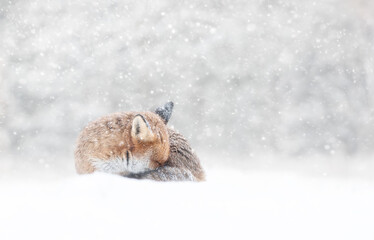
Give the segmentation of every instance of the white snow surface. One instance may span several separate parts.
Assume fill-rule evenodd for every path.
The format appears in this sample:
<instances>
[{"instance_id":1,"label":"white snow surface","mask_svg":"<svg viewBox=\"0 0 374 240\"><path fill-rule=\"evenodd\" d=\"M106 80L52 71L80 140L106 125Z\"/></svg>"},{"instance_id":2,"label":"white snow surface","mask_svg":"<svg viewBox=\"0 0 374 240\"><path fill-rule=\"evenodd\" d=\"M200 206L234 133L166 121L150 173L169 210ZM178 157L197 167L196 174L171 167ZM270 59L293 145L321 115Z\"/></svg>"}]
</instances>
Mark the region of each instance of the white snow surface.
<instances>
[{"instance_id":1,"label":"white snow surface","mask_svg":"<svg viewBox=\"0 0 374 240\"><path fill-rule=\"evenodd\" d=\"M208 172L208 180L202 183L182 182L170 182L166 183L129 179L110 174L98 173L82 176L70 176L62 179L46 181L5 181L0 183L0 239L221 239L362 239L374 239L374 199L373 182L367 179L311 176L279 171L257 171L221 170L213 169Z\"/></svg>"}]
</instances>

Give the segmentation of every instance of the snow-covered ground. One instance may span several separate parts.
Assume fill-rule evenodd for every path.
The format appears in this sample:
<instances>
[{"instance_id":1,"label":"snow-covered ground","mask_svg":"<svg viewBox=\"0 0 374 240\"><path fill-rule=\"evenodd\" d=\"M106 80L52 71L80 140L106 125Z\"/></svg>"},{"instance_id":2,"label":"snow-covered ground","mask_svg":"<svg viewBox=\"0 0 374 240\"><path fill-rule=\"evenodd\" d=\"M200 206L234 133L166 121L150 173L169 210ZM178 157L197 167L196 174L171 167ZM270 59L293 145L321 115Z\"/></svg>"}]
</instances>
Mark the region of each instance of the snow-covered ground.
<instances>
[{"instance_id":1,"label":"snow-covered ground","mask_svg":"<svg viewBox=\"0 0 374 240\"><path fill-rule=\"evenodd\" d=\"M4 181L0 183L0 239L179 239L336 239L374 239L374 190L374 183L370 179L331 177L326 177L293 173L289 171L251 171L208 169L208 181L201 183L163 183L128 179L113 175L97 174L82 176L69 176L65 178L41 181Z\"/></svg>"},{"instance_id":2,"label":"snow-covered ground","mask_svg":"<svg viewBox=\"0 0 374 240\"><path fill-rule=\"evenodd\" d=\"M180 1L171 0L145 1L80 0L76 1L0 0L0 240L17 239L126 239L130 238L173 239L329 239L374 239L374 141L374 14L374 0L264 0L242 1L210 0ZM169 124L188 138L207 170L208 181L203 183L164 183L140 181L102 174L79 176L74 172L73 155L75 142L79 133L88 122L111 112L151 109L170 100L175 101L175 111Z\"/></svg>"}]
</instances>

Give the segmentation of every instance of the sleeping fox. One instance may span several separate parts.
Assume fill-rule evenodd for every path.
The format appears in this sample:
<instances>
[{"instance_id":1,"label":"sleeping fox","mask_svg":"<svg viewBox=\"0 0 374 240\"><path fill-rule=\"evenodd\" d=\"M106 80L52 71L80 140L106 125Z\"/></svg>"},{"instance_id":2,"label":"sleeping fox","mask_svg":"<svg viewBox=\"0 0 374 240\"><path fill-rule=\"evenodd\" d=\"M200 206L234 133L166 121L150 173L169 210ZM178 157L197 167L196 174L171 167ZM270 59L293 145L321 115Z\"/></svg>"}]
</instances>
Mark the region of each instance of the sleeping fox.
<instances>
[{"instance_id":1,"label":"sleeping fox","mask_svg":"<svg viewBox=\"0 0 374 240\"><path fill-rule=\"evenodd\" d=\"M161 181L180 181L184 180L197 181L203 181L205 177L204 172L197 157L193 152L187 141L182 136L166 126L171 116L173 106L173 102L168 102L163 107L157 108L155 112L135 112L115 113L101 118L90 123L79 135L75 152L75 163L76 169L79 174L90 173L97 171L119 174L126 177L141 179L151 179Z\"/></svg>"}]
</instances>

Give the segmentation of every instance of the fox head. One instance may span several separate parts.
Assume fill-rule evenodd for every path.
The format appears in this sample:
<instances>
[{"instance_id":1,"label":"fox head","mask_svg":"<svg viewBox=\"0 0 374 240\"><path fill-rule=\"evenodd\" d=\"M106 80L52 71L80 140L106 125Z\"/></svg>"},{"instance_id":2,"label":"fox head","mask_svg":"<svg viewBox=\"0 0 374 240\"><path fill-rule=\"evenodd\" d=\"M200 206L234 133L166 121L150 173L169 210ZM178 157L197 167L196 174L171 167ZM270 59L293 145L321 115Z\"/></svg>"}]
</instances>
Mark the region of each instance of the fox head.
<instances>
[{"instance_id":1,"label":"fox head","mask_svg":"<svg viewBox=\"0 0 374 240\"><path fill-rule=\"evenodd\" d=\"M129 153L129 157L130 165L128 170L131 172L140 172L145 170L154 169L164 164L167 160L169 156L170 150L169 138L166 125L167 121L163 116L150 112L143 112L135 115L132 121L131 134L131 147ZM130 161L132 157L134 161Z\"/></svg>"},{"instance_id":2,"label":"fox head","mask_svg":"<svg viewBox=\"0 0 374 240\"><path fill-rule=\"evenodd\" d=\"M78 173L89 173L95 171L100 171L123 174L130 173L137 173L155 169L165 163L169 157L170 147L168 132L166 124L169 122L173 107L173 102L168 102L162 107L157 108L154 112L131 112L111 114L89 124L82 132L78 142L76 153L76 166Z\"/></svg>"},{"instance_id":3,"label":"fox head","mask_svg":"<svg viewBox=\"0 0 374 240\"><path fill-rule=\"evenodd\" d=\"M126 159L128 159L128 171L134 173L152 169L151 170L163 165L167 160L169 156L170 150L169 138L166 125L171 117L173 106L173 102L168 102L162 107L156 108L155 113L151 112L138 113L133 117L131 128L131 147L126 154Z\"/></svg>"}]
</instances>

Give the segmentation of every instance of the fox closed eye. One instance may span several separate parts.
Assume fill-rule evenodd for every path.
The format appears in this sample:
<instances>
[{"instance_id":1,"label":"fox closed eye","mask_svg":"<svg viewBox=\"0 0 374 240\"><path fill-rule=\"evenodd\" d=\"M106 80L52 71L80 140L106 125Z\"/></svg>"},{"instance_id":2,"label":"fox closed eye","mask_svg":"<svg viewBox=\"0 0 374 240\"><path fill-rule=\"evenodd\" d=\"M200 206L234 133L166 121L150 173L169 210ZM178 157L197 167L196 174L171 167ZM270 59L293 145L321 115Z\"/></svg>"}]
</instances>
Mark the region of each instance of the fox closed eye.
<instances>
[{"instance_id":1,"label":"fox closed eye","mask_svg":"<svg viewBox=\"0 0 374 240\"><path fill-rule=\"evenodd\" d=\"M129 151L126 151L126 157L127 167L129 165L129 161L130 155Z\"/></svg>"}]
</instances>

